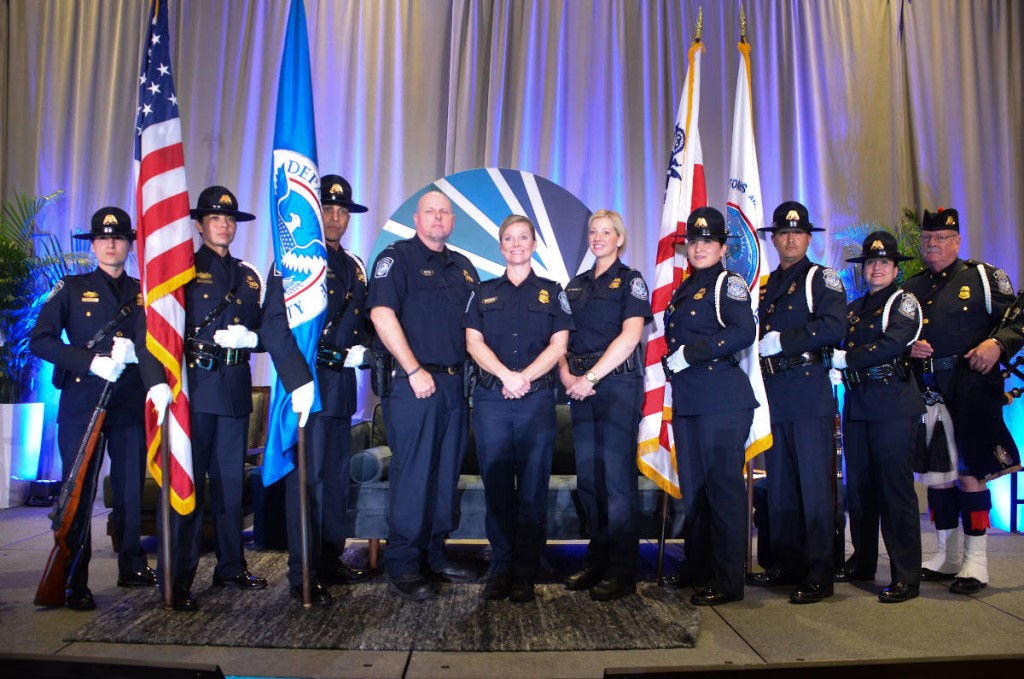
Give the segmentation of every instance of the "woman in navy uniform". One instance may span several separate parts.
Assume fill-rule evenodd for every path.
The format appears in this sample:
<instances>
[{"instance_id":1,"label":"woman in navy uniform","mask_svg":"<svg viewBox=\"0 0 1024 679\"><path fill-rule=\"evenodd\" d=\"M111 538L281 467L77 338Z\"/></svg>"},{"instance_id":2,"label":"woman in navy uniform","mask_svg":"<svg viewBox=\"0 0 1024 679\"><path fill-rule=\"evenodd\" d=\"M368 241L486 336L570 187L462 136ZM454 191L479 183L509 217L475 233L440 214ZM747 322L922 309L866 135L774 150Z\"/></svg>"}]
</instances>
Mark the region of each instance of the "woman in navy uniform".
<instances>
[{"instance_id":1,"label":"woman in navy uniform","mask_svg":"<svg viewBox=\"0 0 1024 679\"><path fill-rule=\"evenodd\" d=\"M265 589L268 581L249 572L244 558L242 538L244 465L249 417L252 411L252 386L249 362L251 351L262 351L256 331L260 326L263 291L262 278L252 265L229 255L229 247L235 237L237 222L254 220L256 216L239 210L235 196L225 187L215 185L204 189L190 213L204 242L195 253L195 278L185 286L185 309L187 377L190 391L191 440L196 499L196 510L184 516L172 512L171 522L175 543L173 570L173 607L180 611L197 611L198 605L190 590L198 566L204 510L213 512L217 561L213 576L213 586L251 590ZM170 390L166 383L151 384L149 396L159 414L170 401ZM204 497L208 477L210 498Z\"/></svg>"},{"instance_id":2,"label":"woman in navy uniform","mask_svg":"<svg viewBox=\"0 0 1024 679\"><path fill-rule=\"evenodd\" d=\"M509 215L499 227L499 244L507 265L504 276L481 283L478 294L471 301L467 312L466 331L467 349L481 370L473 394L473 428L485 491L487 536L494 552L484 597L493 600L508 598L517 603L534 600L534 583L546 537L547 494L556 428L553 369L566 351L571 320L571 308L559 283L536 276L530 263L537 244L534 226L526 216Z\"/></svg>"},{"instance_id":3,"label":"woman in navy uniform","mask_svg":"<svg viewBox=\"0 0 1024 679\"><path fill-rule=\"evenodd\" d=\"M73 237L90 240L99 267L88 274L67 276L57 283L41 310L29 344L32 353L55 365L54 384L61 392L58 414L58 444L65 482L75 462L80 444L106 380L114 383L103 428L110 459L110 471L114 500L112 514L118 553L118 586L154 586L158 583L140 543L141 523L141 496L145 473L146 448L144 422L145 391L138 364L124 362L135 358L134 341L144 348L145 322L139 281L125 274L124 265L135 236L129 216L117 207L99 209L92 217L90 232ZM87 583L91 548L88 534L81 545L72 545L74 568L70 575L67 605L74 610L88 610L96 607ZM95 489L83 488L83 497L91 498ZM96 463L101 462L102 450L96 452ZM68 344L62 340L62 333L67 332Z\"/></svg>"},{"instance_id":4,"label":"woman in navy uniform","mask_svg":"<svg viewBox=\"0 0 1024 679\"><path fill-rule=\"evenodd\" d=\"M643 397L643 362L639 348L643 327L652 320L649 291L640 272L623 264L619 258L626 246L626 231L621 215L611 210L598 210L588 222L588 244L596 260L592 269L575 277L566 288L575 326L570 334L568 356L560 360L559 376L570 398L577 473L577 490L583 508L590 542L582 569L565 580L569 590L589 590L594 600L610 600L635 592L635 575L638 555L636 442Z\"/></svg>"},{"instance_id":5,"label":"woman in navy uniform","mask_svg":"<svg viewBox=\"0 0 1024 679\"><path fill-rule=\"evenodd\" d=\"M707 535L707 549L700 550L712 575L708 586L690 598L694 605L715 605L743 599L743 591L747 512L743 476L745 442L757 403L746 373L739 367L737 354L755 341L756 328L747 286L742 277L723 268L722 260L727 251L725 221L719 210L705 206L692 212L687 221L685 246L691 272L675 292L664 316L668 354L662 359L673 393L673 428L677 465L685 513L684 540L700 540L702 531Z\"/></svg>"},{"instance_id":6,"label":"woman in navy uniform","mask_svg":"<svg viewBox=\"0 0 1024 679\"><path fill-rule=\"evenodd\" d=\"M889 232L877 231L866 236L861 255L846 261L861 264L869 293L848 305L848 330L841 347L833 353L833 374L840 369L846 386L844 409L844 436L846 447L846 480L854 555L846 565L843 580L873 580L877 563L879 523L890 562L891 583L879 592L881 602L902 602L919 595L921 540L917 498L914 488L912 456L919 418L925 409L921 394L912 380L906 354L922 328L921 308L913 295L900 289L896 283L899 262L913 259L899 253L895 238Z\"/></svg>"}]
</instances>

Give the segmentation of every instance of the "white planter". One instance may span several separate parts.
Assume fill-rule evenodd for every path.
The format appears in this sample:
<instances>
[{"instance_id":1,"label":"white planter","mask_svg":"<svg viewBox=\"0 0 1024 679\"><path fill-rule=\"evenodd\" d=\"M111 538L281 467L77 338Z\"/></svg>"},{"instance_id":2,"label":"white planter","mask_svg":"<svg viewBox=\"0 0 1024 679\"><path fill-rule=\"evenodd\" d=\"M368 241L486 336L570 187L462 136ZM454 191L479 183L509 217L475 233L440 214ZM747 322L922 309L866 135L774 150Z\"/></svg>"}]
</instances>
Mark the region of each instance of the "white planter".
<instances>
[{"instance_id":1,"label":"white planter","mask_svg":"<svg viewBox=\"0 0 1024 679\"><path fill-rule=\"evenodd\" d=\"M23 505L26 501L30 482L36 477L42 439L44 416L44 403L24 403L22 404L0 404L0 509Z\"/></svg>"}]
</instances>

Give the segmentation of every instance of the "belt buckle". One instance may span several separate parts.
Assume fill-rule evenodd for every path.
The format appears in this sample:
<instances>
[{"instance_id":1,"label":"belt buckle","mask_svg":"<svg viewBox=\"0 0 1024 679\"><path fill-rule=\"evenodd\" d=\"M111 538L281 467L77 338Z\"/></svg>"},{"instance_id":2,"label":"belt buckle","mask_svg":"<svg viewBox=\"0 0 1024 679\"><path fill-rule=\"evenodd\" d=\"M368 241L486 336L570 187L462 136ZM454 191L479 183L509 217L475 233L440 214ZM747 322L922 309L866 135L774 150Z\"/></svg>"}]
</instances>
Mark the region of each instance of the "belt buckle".
<instances>
[{"instance_id":1,"label":"belt buckle","mask_svg":"<svg viewBox=\"0 0 1024 679\"><path fill-rule=\"evenodd\" d=\"M771 357L765 357L762 363L762 367L768 375L774 375L776 372L775 368L774 361Z\"/></svg>"},{"instance_id":2,"label":"belt buckle","mask_svg":"<svg viewBox=\"0 0 1024 679\"><path fill-rule=\"evenodd\" d=\"M194 360L196 367L208 371L213 371L215 364L215 360L211 357L206 356L200 357L197 356Z\"/></svg>"},{"instance_id":3,"label":"belt buckle","mask_svg":"<svg viewBox=\"0 0 1024 679\"><path fill-rule=\"evenodd\" d=\"M932 356L927 358L921 359L922 363L922 372L930 373L934 374L934 360Z\"/></svg>"},{"instance_id":4,"label":"belt buckle","mask_svg":"<svg viewBox=\"0 0 1024 679\"><path fill-rule=\"evenodd\" d=\"M457 366L446 366L445 368L445 372L449 375L454 375L458 374Z\"/></svg>"},{"instance_id":5,"label":"belt buckle","mask_svg":"<svg viewBox=\"0 0 1024 679\"><path fill-rule=\"evenodd\" d=\"M238 350L234 348L225 348L224 353L224 361L225 365L235 365L238 361Z\"/></svg>"}]
</instances>

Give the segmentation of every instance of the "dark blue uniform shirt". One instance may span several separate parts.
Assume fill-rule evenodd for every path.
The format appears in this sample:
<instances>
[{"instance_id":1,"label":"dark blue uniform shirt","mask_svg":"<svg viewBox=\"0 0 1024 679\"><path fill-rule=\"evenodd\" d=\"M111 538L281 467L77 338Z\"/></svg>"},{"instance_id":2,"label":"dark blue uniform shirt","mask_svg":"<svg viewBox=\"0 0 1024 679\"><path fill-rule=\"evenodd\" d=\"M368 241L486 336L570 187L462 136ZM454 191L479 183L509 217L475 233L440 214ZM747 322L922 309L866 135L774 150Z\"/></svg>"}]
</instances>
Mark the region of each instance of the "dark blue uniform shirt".
<instances>
[{"instance_id":1,"label":"dark blue uniform shirt","mask_svg":"<svg viewBox=\"0 0 1024 679\"><path fill-rule=\"evenodd\" d=\"M30 342L30 350L38 357L53 364L55 383L62 390L57 419L60 424L87 424L106 381L89 372L91 362L97 354L110 355L114 337L124 337L136 342L140 361L144 359L145 316L139 281L123 273L116 281L99 268L87 274L66 276L58 282L40 311ZM143 424L145 392L138 365L129 364L114 385L108 407L106 422L113 425ZM130 314L119 321L109 333L91 349L86 348L87 344L126 304L130 306ZM66 331L69 343L63 342L62 335Z\"/></svg>"},{"instance_id":2,"label":"dark blue uniform shirt","mask_svg":"<svg viewBox=\"0 0 1024 679\"><path fill-rule=\"evenodd\" d=\"M573 312L573 330L570 335L569 351L574 354L603 353L614 339L621 334L623 322L628 318L641 317L647 325L652 319L652 315L649 291L640 272L623 264L617 259L609 269L596 278L593 269L578 275L570 281L565 291Z\"/></svg>"},{"instance_id":3,"label":"dark blue uniform shirt","mask_svg":"<svg viewBox=\"0 0 1024 679\"><path fill-rule=\"evenodd\" d=\"M547 348L554 333L572 328L571 308L559 283L537 276L532 270L528 277L517 287L504 274L499 278L481 282L478 293L471 302L467 313L466 326L481 332L487 345L508 369L519 372L527 367Z\"/></svg>"},{"instance_id":4,"label":"dark blue uniform shirt","mask_svg":"<svg viewBox=\"0 0 1024 679\"><path fill-rule=\"evenodd\" d=\"M920 309L914 296L901 290L894 283L882 290L867 294L849 305L848 312L849 327L841 348L847 351L847 365L850 370L861 370L881 365L909 352L909 345L916 337L920 322ZM876 420L918 415L924 412L924 403L913 379L902 379L897 376L880 380L869 380L847 388L845 399L845 415L854 420ZM895 295L887 317L886 328L882 327L886 317L885 310L887 302Z\"/></svg>"},{"instance_id":5,"label":"dark blue uniform shirt","mask_svg":"<svg viewBox=\"0 0 1024 679\"><path fill-rule=\"evenodd\" d=\"M374 265L367 303L368 308L383 306L395 311L411 350L420 363L447 366L461 365L466 359L465 328L465 314L470 297L479 282L476 270L468 258L445 247L440 253L428 248L416 235L409 239L391 244L378 257ZM379 337L375 343L375 352L388 354Z\"/></svg>"},{"instance_id":6,"label":"dark blue uniform shirt","mask_svg":"<svg viewBox=\"0 0 1024 679\"><path fill-rule=\"evenodd\" d=\"M820 267L814 272L811 282L812 313L808 305L806 282L812 263L806 257L786 269L778 268L770 274L768 281L761 289L759 312L762 337L770 331L779 331L783 356L791 357L806 352L818 352L824 348L838 346L845 334L846 294L839 276L832 268ZM832 391L825 366L821 362L765 376L765 386L770 405L772 423L784 422L813 417L832 416L834 409Z\"/></svg>"},{"instance_id":7,"label":"dark blue uniform shirt","mask_svg":"<svg viewBox=\"0 0 1024 679\"><path fill-rule=\"evenodd\" d=\"M222 258L204 244L195 253L196 277L185 286L186 308L186 333L191 334L199 323L232 291L236 298L199 333L197 339L213 345L213 333L230 325L242 325L255 332L260 326L262 297L262 282L258 273L251 265L228 254ZM192 360L187 363L190 392L190 405L193 412L225 416L240 417L251 413L252 406L250 365L246 362L231 366L219 365L212 372L198 368Z\"/></svg>"},{"instance_id":8,"label":"dark blue uniform shirt","mask_svg":"<svg viewBox=\"0 0 1024 679\"><path fill-rule=\"evenodd\" d=\"M716 311L715 293L719 275L726 269L720 264L697 271L682 282L675 292L665 313L665 333L669 355L685 345L684 356L691 366L671 377L674 415L688 416L754 408L758 405L746 373L737 365L733 365L729 357L750 346L755 338L755 322L746 283L737 274L730 272L722 283L717 302L722 321Z\"/></svg>"}]
</instances>

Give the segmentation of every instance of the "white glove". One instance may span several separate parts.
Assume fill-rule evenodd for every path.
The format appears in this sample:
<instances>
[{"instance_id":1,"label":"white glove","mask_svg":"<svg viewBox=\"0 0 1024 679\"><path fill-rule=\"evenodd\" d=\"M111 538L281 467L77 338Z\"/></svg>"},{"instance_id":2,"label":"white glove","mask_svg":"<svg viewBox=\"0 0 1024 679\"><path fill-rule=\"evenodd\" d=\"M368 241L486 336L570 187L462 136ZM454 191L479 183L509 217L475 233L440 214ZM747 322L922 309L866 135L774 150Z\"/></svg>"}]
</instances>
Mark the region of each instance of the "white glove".
<instances>
[{"instance_id":1,"label":"white glove","mask_svg":"<svg viewBox=\"0 0 1024 679\"><path fill-rule=\"evenodd\" d=\"M307 421L314 402L315 395L314 382L310 381L302 385L291 392L292 410L299 415L299 427L304 427Z\"/></svg>"},{"instance_id":2,"label":"white glove","mask_svg":"<svg viewBox=\"0 0 1024 679\"><path fill-rule=\"evenodd\" d=\"M830 369L828 374L830 382L833 386L838 386L842 384L842 375L841 371L835 368Z\"/></svg>"},{"instance_id":3,"label":"white glove","mask_svg":"<svg viewBox=\"0 0 1024 679\"><path fill-rule=\"evenodd\" d=\"M368 348L360 344L349 348L342 367L349 368L356 368L365 364L365 356Z\"/></svg>"},{"instance_id":4,"label":"white glove","mask_svg":"<svg viewBox=\"0 0 1024 679\"><path fill-rule=\"evenodd\" d=\"M168 384L164 383L159 383L148 390L147 398L152 404L157 414L157 426L161 426L164 420L167 408L173 399L172 391Z\"/></svg>"},{"instance_id":5,"label":"white glove","mask_svg":"<svg viewBox=\"0 0 1024 679\"><path fill-rule=\"evenodd\" d=\"M225 329L218 330L213 334L214 342L221 347L239 349L249 349L253 348L257 345L258 339L257 335L244 326L240 325L230 325Z\"/></svg>"},{"instance_id":6,"label":"white glove","mask_svg":"<svg viewBox=\"0 0 1024 679\"><path fill-rule=\"evenodd\" d=\"M678 373L690 367L690 365L685 358L684 353L685 346L682 346L666 358L666 363L669 369L674 373Z\"/></svg>"},{"instance_id":7,"label":"white glove","mask_svg":"<svg viewBox=\"0 0 1024 679\"><path fill-rule=\"evenodd\" d=\"M840 370L848 368L846 357L847 352L845 350L835 349L832 356L832 364L834 368Z\"/></svg>"},{"instance_id":8,"label":"white glove","mask_svg":"<svg viewBox=\"0 0 1024 679\"><path fill-rule=\"evenodd\" d=\"M780 333L777 331L770 331L764 335L759 344L759 354L762 356L769 356L780 353L782 350Z\"/></svg>"},{"instance_id":9,"label":"white glove","mask_svg":"<svg viewBox=\"0 0 1024 679\"><path fill-rule=\"evenodd\" d=\"M123 364L138 363L134 342L124 337L115 337L113 340L113 347L111 353L111 358Z\"/></svg>"},{"instance_id":10,"label":"white glove","mask_svg":"<svg viewBox=\"0 0 1024 679\"><path fill-rule=\"evenodd\" d=\"M98 355L92 359L90 366L90 372L110 382L115 382L121 375L125 367L124 363L117 361L110 357Z\"/></svg>"}]
</instances>

